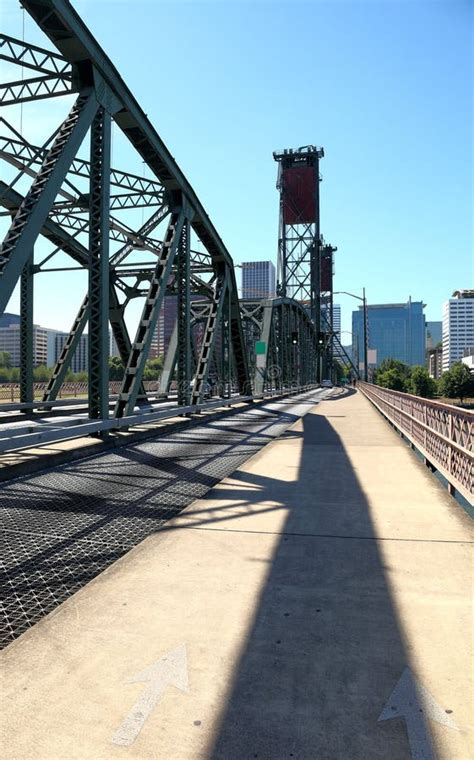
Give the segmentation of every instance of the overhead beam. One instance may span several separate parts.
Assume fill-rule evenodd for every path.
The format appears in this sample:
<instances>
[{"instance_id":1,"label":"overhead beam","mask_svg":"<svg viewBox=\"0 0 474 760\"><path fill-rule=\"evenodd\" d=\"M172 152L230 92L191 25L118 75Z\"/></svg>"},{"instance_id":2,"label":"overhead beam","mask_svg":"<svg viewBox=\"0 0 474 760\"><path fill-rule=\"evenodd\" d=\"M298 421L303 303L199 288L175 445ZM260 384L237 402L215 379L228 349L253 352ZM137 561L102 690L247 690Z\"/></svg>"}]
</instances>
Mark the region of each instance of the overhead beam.
<instances>
[{"instance_id":1,"label":"overhead beam","mask_svg":"<svg viewBox=\"0 0 474 760\"><path fill-rule=\"evenodd\" d=\"M75 65L87 61L103 78L105 82L113 91L123 106L114 116L114 120L126 135L146 163L167 190L172 191L179 189L186 197L194 212L192 227L211 254L215 262L224 261L232 267L231 257L195 192L138 103L122 79L117 70L68 0L22 0L23 6L70 64Z\"/></svg>"},{"instance_id":2,"label":"overhead beam","mask_svg":"<svg viewBox=\"0 0 474 760\"><path fill-rule=\"evenodd\" d=\"M98 107L94 92L90 91L79 95L67 118L63 123L52 146L47 155L43 164L28 193L22 203L3 242L0 254L0 314L4 311L37 237L40 233L56 196L66 175L67 171L91 124Z\"/></svg>"}]
</instances>

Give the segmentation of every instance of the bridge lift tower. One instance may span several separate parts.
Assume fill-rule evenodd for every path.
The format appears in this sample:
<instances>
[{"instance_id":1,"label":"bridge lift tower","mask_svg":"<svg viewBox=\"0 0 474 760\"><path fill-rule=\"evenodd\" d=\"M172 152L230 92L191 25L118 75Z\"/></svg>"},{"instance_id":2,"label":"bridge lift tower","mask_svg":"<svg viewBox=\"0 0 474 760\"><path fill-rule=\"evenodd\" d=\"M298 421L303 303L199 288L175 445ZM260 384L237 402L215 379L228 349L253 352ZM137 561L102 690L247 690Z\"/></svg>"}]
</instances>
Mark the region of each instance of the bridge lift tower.
<instances>
[{"instance_id":1,"label":"bridge lift tower","mask_svg":"<svg viewBox=\"0 0 474 760\"><path fill-rule=\"evenodd\" d=\"M277 188L280 192L280 213L278 267L278 295L292 298L304 304L308 310L318 336L325 330L321 325L321 252L322 244L320 228L320 202L319 185L320 181L319 162L324 156L324 149L310 145L293 149L287 149L273 152L274 159L279 164ZM318 375L321 380L321 362L318 360ZM319 344L324 340L320 337ZM320 349L326 348L320 345Z\"/></svg>"}]
</instances>

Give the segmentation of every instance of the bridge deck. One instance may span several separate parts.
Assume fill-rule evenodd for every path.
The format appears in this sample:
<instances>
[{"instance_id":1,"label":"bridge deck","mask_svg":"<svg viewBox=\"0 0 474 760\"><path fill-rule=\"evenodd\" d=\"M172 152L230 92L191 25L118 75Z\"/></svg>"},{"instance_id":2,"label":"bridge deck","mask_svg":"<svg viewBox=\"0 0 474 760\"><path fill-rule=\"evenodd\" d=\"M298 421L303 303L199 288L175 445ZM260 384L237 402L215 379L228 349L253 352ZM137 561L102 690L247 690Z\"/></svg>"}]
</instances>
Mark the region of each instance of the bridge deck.
<instances>
[{"instance_id":1,"label":"bridge deck","mask_svg":"<svg viewBox=\"0 0 474 760\"><path fill-rule=\"evenodd\" d=\"M469 682L470 605L469 518L360 394L334 391L331 398L312 408L287 431L158 532L148 538L4 651L4 691L8 697L3 758L44 760L122 758L242 760L324 759L399 760L410 757L467 760L472 729Z\"/></svg>"}]
</instances>

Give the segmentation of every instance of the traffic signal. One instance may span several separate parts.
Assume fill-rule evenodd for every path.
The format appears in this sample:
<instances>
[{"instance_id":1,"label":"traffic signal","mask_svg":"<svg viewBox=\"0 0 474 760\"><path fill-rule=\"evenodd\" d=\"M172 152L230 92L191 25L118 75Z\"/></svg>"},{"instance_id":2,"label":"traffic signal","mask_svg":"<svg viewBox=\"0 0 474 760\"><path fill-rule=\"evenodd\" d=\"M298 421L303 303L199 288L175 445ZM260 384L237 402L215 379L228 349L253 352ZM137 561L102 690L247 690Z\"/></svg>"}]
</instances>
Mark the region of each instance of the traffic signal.
<instances>
[{"instance_id":1,"label":"traffic signal","mask_svg":"<svg viewBox=\"0 0 474 760\"><path fill-rule=\"evenodd\" d=\"M293 331L291 334L291 342L293 345L297 345L298 343L298 335L297 331Z\"/></svg>"}]
</instances>

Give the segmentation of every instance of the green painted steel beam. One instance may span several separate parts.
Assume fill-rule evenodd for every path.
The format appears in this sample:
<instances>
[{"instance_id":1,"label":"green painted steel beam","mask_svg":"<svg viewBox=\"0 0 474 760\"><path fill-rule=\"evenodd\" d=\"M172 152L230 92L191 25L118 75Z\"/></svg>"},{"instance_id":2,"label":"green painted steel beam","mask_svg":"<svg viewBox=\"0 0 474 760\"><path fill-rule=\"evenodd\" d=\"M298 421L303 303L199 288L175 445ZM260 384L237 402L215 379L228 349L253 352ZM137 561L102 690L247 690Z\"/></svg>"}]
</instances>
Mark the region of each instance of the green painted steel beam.
<instances>
[{"instance_id":1,"label":"green painted steel beam","mask_svg":"<svg viewBox=\"0 0 474 760\"><path fill-rule=\"evenodd\" d=\"M40 233L71 163L84 138L98 108L98 103L92 90L79 95L68 116L63 123L28 193L20 206L3 242L0 254L0 314L4 311L23 268Z\"/></svg>"},{"instance_id":2,"label":"green painted steel beam","mask_svg":"<svg viewBox=\"0 0 474 760\"><path fill-rule=\"evenodd\" d=\"M109 391L108 378L109 334L108 330L109 310L109 221L110 187L111 119L109 113L101 106L96 114L91 129L90 212L89 235L89 325L88 348L89 355L88 370L89 402L89 418L94 419L107 419L109 415Z\"/></svg>"}]
</instances>

